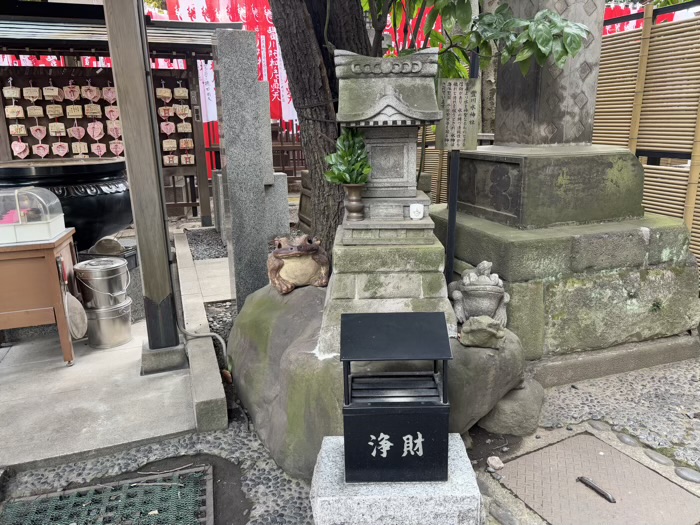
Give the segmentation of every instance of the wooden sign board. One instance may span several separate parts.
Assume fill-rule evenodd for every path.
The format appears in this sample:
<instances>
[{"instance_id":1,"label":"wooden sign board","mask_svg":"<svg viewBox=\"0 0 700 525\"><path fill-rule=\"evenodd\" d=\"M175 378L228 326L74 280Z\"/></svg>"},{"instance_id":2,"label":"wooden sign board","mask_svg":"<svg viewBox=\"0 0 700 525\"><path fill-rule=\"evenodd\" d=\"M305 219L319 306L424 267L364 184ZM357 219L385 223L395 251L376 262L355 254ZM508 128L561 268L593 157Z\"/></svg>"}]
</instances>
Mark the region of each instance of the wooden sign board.
<instances>
[{"instance_id":1,"label":"wooden sign board","mask_svg":"<svg viewBox=\"0 0 700 525\"><path fill-rule=\"evenodd\" d=\"M445 150L476 150L478 144L480 92L480 86L479 79L441 79L439 95L442 102L443 118L437 127L437 148Z\"/></svg>"}]
</instances>

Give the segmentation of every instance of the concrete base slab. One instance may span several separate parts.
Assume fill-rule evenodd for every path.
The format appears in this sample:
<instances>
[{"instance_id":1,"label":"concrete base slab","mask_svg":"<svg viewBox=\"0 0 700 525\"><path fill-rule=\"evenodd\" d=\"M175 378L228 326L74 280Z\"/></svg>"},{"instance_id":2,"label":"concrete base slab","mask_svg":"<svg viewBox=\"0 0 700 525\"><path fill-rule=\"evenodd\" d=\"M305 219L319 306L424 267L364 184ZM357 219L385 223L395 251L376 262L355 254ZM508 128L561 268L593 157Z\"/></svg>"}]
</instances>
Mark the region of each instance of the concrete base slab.
<instances>
[{"instance_id":1,"label":"concrete base slab","mask_svg":"<svg viewBox=\"0 0 700 525\"><path fill-rule=\"evenodd\" d=\"M344 450L343 437L337 436L324 438L314 473L310 495L315 525L448 525L482 524L482 502L474 471L459 434L450 434L449 439L448 481L423 483L365 483L347 484L344 480Z\"/></svg>"},{"instance_id":2,"label":"concrete base slab","mask_svg":"<svg viewBox=\"0 0 700 525\"><path fill-rule=\"evenodd\" d=\"M150 442L195 431L195 423L189 369L147 376L140 376L142 342L146 337L145 321L132 326L133 340L121 346L103 350L90 349L85 341L74 342L76 357L74 366L66 367L62 359L58 337L19 343L12 346L0 366L0 465L18 470L48 466L79 459L86 459L130 447L137 443Z\"/></svg>"},{"instance_id":3,"label":"concrete base slab","mask_svg":"<svg viewBox=\"0 0 700 525\"><path fill-rule=\"evenodd\" d=\"M184 326L187 331L193 333L206 333L210 331L204 303L232 299L230 294L228 258L193 261L185 234L175 234L178 263L183 262L185 271L179 270L180 287L183 291L182 300ZM197 430L201 432L224 429L228 425L227 405L219 368L212 340L209 336L201 338L190 338L186 344L187 358L189 363L191 382L191 391Z\"/></svg>"},{"instance_id":4,"label":"concrete base slab","mask_svg":"<svg viewBox=\"0 0 700 525\"><path fill-rule=\"evenodd\" d=\"M590 351L541 360L530 365L530 373L545 388L632 371L673 362L700 357L700 340L696 332L689 335L674 336L655 340L628 344L597 351Z\"/></svg>"},{"instance_id":5,"label":"concrete base slab","mask_svg":"<svg viewBox=\"0 0 700 525\"><path fill-rule=\"evenodd\" d=\"M154 374L167 371L182 369L188 367L188 363L184 340L181 339L181 343L177 346L155 349L150 349L148 340L143 342L142 351L142 359L141 374L144 375Z\"/></svg>"}]
</instances>

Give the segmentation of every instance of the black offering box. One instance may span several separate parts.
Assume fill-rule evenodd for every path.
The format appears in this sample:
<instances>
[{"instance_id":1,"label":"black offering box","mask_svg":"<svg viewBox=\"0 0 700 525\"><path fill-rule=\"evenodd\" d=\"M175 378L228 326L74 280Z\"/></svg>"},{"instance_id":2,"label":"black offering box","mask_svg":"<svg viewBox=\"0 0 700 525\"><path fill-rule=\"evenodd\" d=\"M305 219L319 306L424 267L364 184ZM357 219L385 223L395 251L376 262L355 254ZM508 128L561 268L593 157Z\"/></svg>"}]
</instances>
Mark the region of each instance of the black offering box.
<instances>
[{"instance_id":1,"label":"black offering box","mask_svg":"<svg viewBox=\"0 0 700 525\"><path fill-rule=\"evenodd\" d=\"M341 316L341 358L344 375L344 408L345 482L394 482L447 481L449 407L447 383L447 360L452 359L445 314L433 313L345 314ZM352 373L352 362L394 362L390 372L372 372ZM416 371L415 363L408 362L433 361L430 369Z\"/></svg>"}]
</instances>

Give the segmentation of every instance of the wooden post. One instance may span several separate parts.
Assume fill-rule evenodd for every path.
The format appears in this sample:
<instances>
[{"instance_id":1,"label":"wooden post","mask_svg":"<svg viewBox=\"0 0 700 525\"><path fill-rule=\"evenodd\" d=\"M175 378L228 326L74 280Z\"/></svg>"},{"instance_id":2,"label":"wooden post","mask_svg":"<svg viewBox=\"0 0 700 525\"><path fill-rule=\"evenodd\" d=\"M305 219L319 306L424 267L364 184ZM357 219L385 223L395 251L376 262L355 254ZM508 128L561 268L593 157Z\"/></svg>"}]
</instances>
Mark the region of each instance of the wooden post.
<instances>
[{"instance_id":1,"label":"wooden post","mask_svg":"<svg viewBox=\"0 0 700 525\"><path fill-rule=\"evenodd\" d=\"M192 106L193 124L193 137L195 149L194 153L196 161L195 167L199 196L201 226L212 226L210 195L206 161L207 157L206 148L204 138L204 132L199 87L199 80L197 60L193 58L188 58L186 64Z\"/></svg>"},{"instance_id":2,"label":"wooden post","mask_svg":"<svg viewBox=\"0 0 700 525\"><path fill-rule=\"evenodd\" d=\"M643 95L646 77L651 35L654 22L654 8L652 3L648 3L644 8L644 23L641 36L639 65L637 75L630 129L628 148L632 153L636 155L643 100Z\"/></svg>"},{"instance_id":3,"label":"wooden post","mask_svg":"<svg viewBox=\"0 0 700 525\"><path fill-rule=\"evenodd\" d=\"M697 199L698 183L700 179L700 106L699 104L695 125L695 133L692 151L687 191L684 212L684 222L691 233L694 225L694 213Z\"/></svg>"},{"instance_id":4,"label":"wooden post","mask_svg":"<svg viewBox=\"0 0 700 525\"><path fill-rule=\"evenodd\" d=\"M12 153L10 145L11 138L9 135L9 129L6 121L3 98L5 97L0 96L0 161L12 161Z\"/></svg>"},{"instance_id":5,"label":"wooden post","mask_svg":"<svg viewBox=\"0 0 700 525\"><path fill-rule=\"evenodd\" d=\"M143 2L139 0L104 0L104 10L115 83L118 93L126 155L127 169L143 284L145 310L148 335L148 347L144 346L142 369L144 373L159 371L156 367L145 366L147 361L152 362L155 355L168 356L167 352L153 352L157 350L173 349L173 353L184 357L177 329L176 312L170 268L171 253L162 177L161 157L152 78L144 21ZM172 368L182 365L171 354L165 368Z\"/></svg>"}]
</instances>

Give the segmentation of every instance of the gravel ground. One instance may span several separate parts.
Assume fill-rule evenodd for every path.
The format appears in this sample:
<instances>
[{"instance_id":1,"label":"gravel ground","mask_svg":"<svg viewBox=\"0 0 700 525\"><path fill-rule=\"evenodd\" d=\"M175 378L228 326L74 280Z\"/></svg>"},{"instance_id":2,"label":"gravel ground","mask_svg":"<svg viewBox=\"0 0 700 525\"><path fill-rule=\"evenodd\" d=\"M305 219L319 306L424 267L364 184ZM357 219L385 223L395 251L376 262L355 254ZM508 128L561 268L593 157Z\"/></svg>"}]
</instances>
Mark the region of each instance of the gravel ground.
<instances>
[{"instance_id":1,"label":"gravel ground","mask_svg":"<svg viewBox=\"0 0 700 525\"><path fill-rule=\"evenodd\" d=\"M225 244L222 242L220 234L212 227L206 228L186 229L185 231L189 246L194 260L214 259L227 257L227 250Z\"/></svg>"},{"instance_id":2,"label":"gravel ground","mask_svg":"<svg viewBox=\"0 0 700 525\"><path fill-rule=\"evenodd\" d=\"M700 360L695 359L606 377L548 389L540 422L541 426L548 427L599 419L610 423L614 430L633 435L643 443L681 462L700 468Z\"/></svg>"},{"instance_id":3,"label":"gravel ground","mask_svg":"<svg viewBox=\"0 0 700 525\"><path fill-rule=\"evenodd\" d=\"M250 525L276 524L309 525L313 523L308 495L310 487L302 481L290 478L272 460L254 432L249 432L243 419L231 423L227 430L208 433L189 435L153 444L138 447L112 455L49 468L22 472L10 480L7 489L7 497L22 497L71 488L72 484L85 484L95 479L114 476L128 472L135 472L148 463L172 457L199 454L208 454L218 456L239 465L243 473L242 490L253 506L248 523Z\"/></svg>"}]
</instances>

